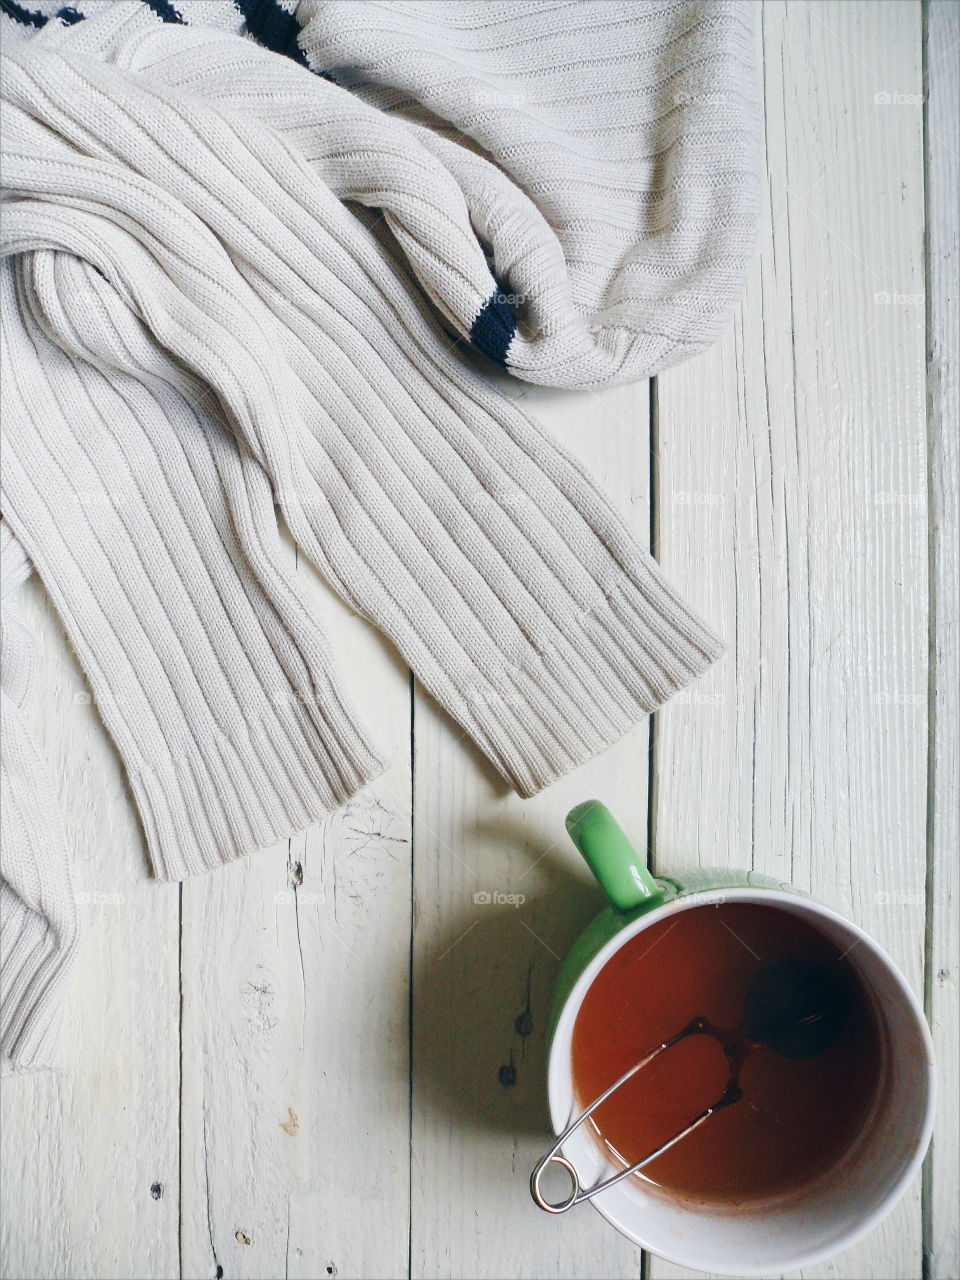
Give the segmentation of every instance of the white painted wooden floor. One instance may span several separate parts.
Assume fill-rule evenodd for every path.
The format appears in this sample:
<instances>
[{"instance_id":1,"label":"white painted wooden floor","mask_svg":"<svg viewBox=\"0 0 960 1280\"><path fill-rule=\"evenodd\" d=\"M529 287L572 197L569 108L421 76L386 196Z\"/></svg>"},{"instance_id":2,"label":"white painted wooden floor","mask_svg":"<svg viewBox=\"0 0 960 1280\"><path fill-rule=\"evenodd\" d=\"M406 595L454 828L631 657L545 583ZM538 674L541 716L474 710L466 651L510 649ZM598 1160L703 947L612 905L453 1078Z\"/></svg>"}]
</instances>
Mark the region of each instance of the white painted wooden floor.
<instances>
[{"instance_id":1,"label":"white painted wooden floor","mask_svg":"<svg viewBox=\"0 0 960 1280\"><path fill-rule=\"evenodd\" d=\"M315 585L349 684L393 767L358 800L303 836L182 887L152 883L122 774L41 590L31 587L31 609L45 648L31 717L57 776L74 860L85 942L70 1015L68 1072L8 1081L3 1090L3 1277L138 1278L659 1277L682 1273L632 1248L587 1208L553 1221L532 1208L525 1183L548 1135L543 1076L545 1016L559 957L600 903L561 825L570 804L602 796L661 868L690 863L752 865L810 888L879 937L926 1002L941 1056L942 1112L923 1179L871 1239L811 1275L851 1280L958 1277L957 1178L958 775L957 286L958 7L954 0L770 1L763 8L769 199L755 269L734 323L717 348L647 384L589 395L507 388L584 459L686 596L727 636L728 653L702 681L604 756L530 802L515 798L419 689L386 642ZM524 895L518 907L476 904L482 889Z\"/></svg>"}]
</instances>

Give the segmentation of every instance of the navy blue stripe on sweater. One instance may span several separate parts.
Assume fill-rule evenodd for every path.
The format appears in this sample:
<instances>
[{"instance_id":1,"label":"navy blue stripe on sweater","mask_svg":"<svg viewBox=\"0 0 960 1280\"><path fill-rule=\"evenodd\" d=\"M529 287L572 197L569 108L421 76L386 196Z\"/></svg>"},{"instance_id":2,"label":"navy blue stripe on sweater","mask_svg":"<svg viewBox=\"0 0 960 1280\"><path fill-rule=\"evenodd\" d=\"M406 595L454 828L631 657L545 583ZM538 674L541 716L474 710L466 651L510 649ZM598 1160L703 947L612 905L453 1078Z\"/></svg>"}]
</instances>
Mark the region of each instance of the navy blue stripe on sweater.
<instances>
[{"instance_id":1,"label":"navy blue stripe on sweater","mask_svg":"<svg viewBox=\"0 0 960 1280\"><path fill-rule=\"evenodd\" d=\"M183 16L169 2L169 0L145 0L145 2L152 11L166 23L185 24Z\"/></svg>"},{"instance_id":2,"label":"navy blue stripe on sweater","mask_svg":"<svg viewBox=\"0 0 960 1280\"><path fill-rule=\"evenodd\" d=\"M266 48L289 58L308 69L313 70L299 45L298 38L300 28L295 15L283 7L278 0L233 0L234 6L244 19L247 32ZM16 0L0 0L0 11L24 26L42 28L54 16L67 25L82 21L87 15L70 6L62 6L53 16L37 10L29 10ZM170 0L141 0L164 23L186 24L186 19ZM329 80L330 76L325 71L314 71L322 78Z\"/></svg>"},{"instance_id":3,"label":"navy blue stripe on sweater","mask_svg":"<svg viewBox=\"0 0 960 1280\"><path fill-rule=\"evenodd\" d=\"M306 65L306 60L298 45L299 26L293 14L283 9L277 0L234 0L235 6L244 18L248 31L264 46ZM29 10L16 0L0 0L0 11L21 24L39 29L46 25L52 16L37 10ZM185 19L169 0L143 0L144 4L165 23L185 24ZM86 15L71 6L64 6L53 15L68 25L83 20Z\"/></svg>"},{"instance_id":4,"label":"navy blue stripe on sweater","mask_svg":"<svg viewBox=\"0 0 960 1280\"><path fill-rule=\"evenodd\" d=\"M470 339L475 348L502 368L506 368L506 356L516 331L516 321L500 285L486 301L473 322L470 331Z\"/></svg>"},{"instance_id":5,"label":"navy blue stripe on sweater","mask_svg":"<svg viewBox=\"0 0 960 1280\"><path fill-rule=\"evenodd\" d=\"M87 15L70 6L62 6L51 16L35 10L29 10L15 0L0 0L0 13L4 13L22 25L39 29L46 25L52 17L58 19L65 25L72 25L85 19ZM166 23L184 24L184 20L182 16L168 0L143 0L147 7Z\"/></svg>"},{"instance_id":6,"label":"navy blue stripe on sweater","mask_svg":"<svg viewBox=\"0 0 960 1280\"><path fill-rule=\"evenodd\" d=\"M244 18L247 32L266 48L288 57L306 67L308 63L298 43L299 25L294 15L282 7L277 0L233 0L235 6Z\"/></svg>"},{"instance_id":7,"label":"navy blue stripe on sweater","mask_svg":"<svg viewBox=\"0 0 960 1280\"><path fill-rule=\"evenodd\" d=\"M38 11L29 11L13 0L0 0L0 11L25 26L31 26L38 29L44 26L49 20L47 16Z\"/></svg>"}]
</instances>

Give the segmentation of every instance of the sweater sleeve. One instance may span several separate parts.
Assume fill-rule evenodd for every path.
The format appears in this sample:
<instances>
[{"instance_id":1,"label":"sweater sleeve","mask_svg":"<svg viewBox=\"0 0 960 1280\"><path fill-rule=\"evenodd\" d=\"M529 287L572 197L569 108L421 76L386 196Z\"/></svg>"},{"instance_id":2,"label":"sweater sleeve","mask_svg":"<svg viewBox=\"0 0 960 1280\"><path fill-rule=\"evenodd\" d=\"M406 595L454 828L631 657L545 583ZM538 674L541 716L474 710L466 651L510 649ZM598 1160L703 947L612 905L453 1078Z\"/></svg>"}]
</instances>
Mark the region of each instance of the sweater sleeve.
<instances>
[{"instance_id":1,"label":"sweater sleeve","mask_svg":"<svg viewBox=\"0 0 960 1280\"><path fill-rule=\"evenodd\" d=\"M155 82L93 59L53 51L18 60L8 73L7 110L17 112L5 161L6 182L24 199L5 219L9 251L22 253L22 297L79 379L75 399L52 390L35 422L50 415L61 425L72 485L86 472L91 393L110 399L109 464L126 476L136 455L129 432L147 411L102 370L124 368L152 398L155 428L193 410L169 371L185 370L210 413L200 436L237 444L222 456L220 503L243 540L247 582L261 583L276 535L270 483L295 538L351 605L390 635L420 679L523 796L533 793L606 746L705 668L721 651L717 639L667 582L581 467L504 397L459 365L410 283L373 235L284 141L258 122L158 88ZM119 604L139 638L144 661L130 679L131 696L140 698L144 674L180 647L165 621L177 596L163 600L166 566L136 545L145 534L105 506L83 526L108 522L96 545L131 538L141 560L137 578L88 577L92 595L78 603L77 621ZM189 733L192 758L206 751L211 699L204 706L178 700L176 745ZM170 530L210 497L206 491L188 499L180 475L169 483ZM56 119L57 143L38 165L29 151L33 119ZM204 627L197 644L228 645L227 627ZM223 769L218 760L188 782L202 792ZM151 504L141 476L123 510ZM245 669L247 645L238 641L226 670ZM111 312L109 323L93 324L90 295ZM52 515L43 541L53 547L64 517ZM220 578L206 566L207 593L216 598ZM216 663L196 671L219 687ZM112 639L101 627L89 657ZM196 427L177 437L190 452ZM50 575L67 550L47 558ZM194 558L195 533L183 553Z\"/></svg>"},{"instance_id":2,"label":"sweater sleeve","mask_svg":"<svg viewBox=\"0 0 960 1280\"><path fill-rule=\"evenodd\" d=\"M65 837L52 782L21 712L34 667L34 641L19 616L15 595L31 572L29 562L6 522L0 522L0 775L0 1075L59 1066L65 994L77 946L77 921Z\"/></svg>"},{"instance_id":3,"label":"sweater sleeve","mask_svg":"<svg viewBox=\"0 0 960 1280\"><path fill-rule=\"evenodd\" d=\"M2 410L4 429L3 509L52 597L91 686L92 698L124 761L157 876L176 880L252 851L306 826L345 800L383 768L335 678L327 643L282 560L270 480L198 398L190 399L140 365L138 377L126 371L143 347L144 364L163 368L128 309L88 264L70 255L41 252L6 258L2 270ZM112 362L97 357L112 343Z\"/></svg>"}]
</instances>

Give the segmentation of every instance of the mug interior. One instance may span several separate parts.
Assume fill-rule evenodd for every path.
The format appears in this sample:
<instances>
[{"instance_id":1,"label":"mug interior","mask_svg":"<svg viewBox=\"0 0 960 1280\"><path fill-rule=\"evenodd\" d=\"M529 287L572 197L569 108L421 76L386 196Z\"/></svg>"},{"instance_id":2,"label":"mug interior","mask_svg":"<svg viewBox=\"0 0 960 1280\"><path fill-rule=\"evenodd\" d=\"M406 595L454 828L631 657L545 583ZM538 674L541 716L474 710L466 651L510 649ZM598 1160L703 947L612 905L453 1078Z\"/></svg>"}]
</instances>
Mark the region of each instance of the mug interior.
<instances>
[{"instance_id":1,"label":"mug interior","mask_svg":"<svg viewBox=\"0 0 960 1280\"><path fill-rule=\"evenodd\" d=\"M820 1179L779 1200L744 1208L690 1207L632 1176L591 1200L609 1222L634 1242L682 1266L731 1275L748 1276L809 1266L850 1245L891 1210L923 1159L933 1123L933 1057L929 1032L916 998L889 958L864 932L826 907L792 894L760 889L724 889L724 901L770 906L799 915L846 954L873 1003L883 1046L882 1079L870 1120L842 1161ZM625 942L666 915L716 904L717 894L696 894L669 903L635 920L603 947L581 974L560 1015L550 1050L549 1089L552 1122L558 1134L579 1114L572 1083L572 1032L583 998L597 974ZM577 1169L581 1185L586 1188L618 1172L583 1124L564 1144L563 1154Z\"/></svg>"}]
</instances>

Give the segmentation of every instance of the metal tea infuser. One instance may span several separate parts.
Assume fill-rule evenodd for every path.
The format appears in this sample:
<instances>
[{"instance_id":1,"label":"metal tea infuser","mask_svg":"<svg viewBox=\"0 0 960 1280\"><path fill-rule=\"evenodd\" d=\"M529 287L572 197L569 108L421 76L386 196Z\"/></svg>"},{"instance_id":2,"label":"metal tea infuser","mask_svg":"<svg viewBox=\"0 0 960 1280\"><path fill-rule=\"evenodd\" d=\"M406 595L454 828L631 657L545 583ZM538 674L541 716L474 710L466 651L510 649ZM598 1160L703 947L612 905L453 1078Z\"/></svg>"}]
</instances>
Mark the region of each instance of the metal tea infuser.
<instances>
[{"instance_id":1,"label":"metal tea infuser","mask_svg":"<svg viewBox=\"0 0 960 1280\"><path fill-rule=\"evenodd\" d=\"M750 1052L763 1046L784 1057L798 1059L813 1057L834 1045L841 1032L846 1012L846 994L843 984L824 965L786 958L765 967L754 976L746 991L744 1020L733 1030L719 1029L703 1017L696 1017L681 1030L655 1047L600 1095L560 1134L551 1150L537 1164L529 1181L534 1202L547 1213L560 1214L633 1175L704 1124L710 1117L744 1097L739 1082L742 1065ZM651 1062L685 1038L697 1034L710 1036L720 1042L729 1065L728 1081L720 1097L667 1140L633 1164L591 1188L583 1189L575 1166L558 1152L573 1132L616 1091ZM565 1169L572 1181L568 1199L558 1203L547 1201L540 1188L541 1176L551 1163Z\"/></svg>"}]
</instances>

